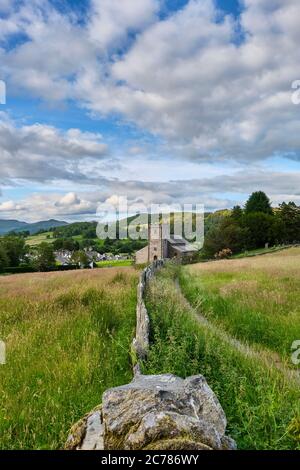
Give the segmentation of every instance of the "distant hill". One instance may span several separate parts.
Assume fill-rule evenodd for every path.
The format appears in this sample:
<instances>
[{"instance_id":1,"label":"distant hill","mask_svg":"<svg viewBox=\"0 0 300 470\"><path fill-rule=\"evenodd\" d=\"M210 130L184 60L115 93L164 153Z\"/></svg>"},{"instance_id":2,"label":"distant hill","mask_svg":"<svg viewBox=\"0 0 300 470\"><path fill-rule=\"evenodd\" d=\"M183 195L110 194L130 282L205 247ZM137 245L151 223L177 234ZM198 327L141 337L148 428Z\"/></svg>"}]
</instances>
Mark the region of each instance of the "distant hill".
<instances>
[{"instance_id":1,"label":"distant hill","mask_svg":"<svg viewBox=\"0 0 300 470\"><path fill-rule=\"evenodd\" d=\"M52 228L64 226L68 225L67 222L55 220L54 218L49 220L36 222L37 223L27 223L22 221L14 220L0 220L0 235L3 235L13 231L17 232L28 231L32 234L34 234L42 230L44 231L48 230Z\"/></svg>"}]
</instances>

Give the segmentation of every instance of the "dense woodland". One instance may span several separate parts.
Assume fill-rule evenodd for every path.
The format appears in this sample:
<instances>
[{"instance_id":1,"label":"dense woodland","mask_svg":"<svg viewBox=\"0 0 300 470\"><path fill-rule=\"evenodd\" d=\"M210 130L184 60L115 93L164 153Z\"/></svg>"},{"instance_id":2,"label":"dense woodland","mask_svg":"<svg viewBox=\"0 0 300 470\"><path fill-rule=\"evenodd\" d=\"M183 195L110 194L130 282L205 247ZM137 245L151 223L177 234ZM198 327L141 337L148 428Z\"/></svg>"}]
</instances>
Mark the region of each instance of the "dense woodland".
<instances>
[{"instance_id":1,"label":"dense woodland","mask_svg":"<svg viewBox=\"0 0 300 470\"><path fill-rule=\"evenodd\" d=\"M269 199L264 192L259 191L252 194L246 203L244 209L237 205L230 211L212 214L208 217L206 225L206 235L203 249L200 256L206 258L211 258L217 255L224 250L228 250L227 254L234 253L238 253L259 248L264 248L266 245L271 246L282 244L288 245L300 242L300 207L293 202L283 202L278 208L273 209Z\"/></svg>"}]
</instances>

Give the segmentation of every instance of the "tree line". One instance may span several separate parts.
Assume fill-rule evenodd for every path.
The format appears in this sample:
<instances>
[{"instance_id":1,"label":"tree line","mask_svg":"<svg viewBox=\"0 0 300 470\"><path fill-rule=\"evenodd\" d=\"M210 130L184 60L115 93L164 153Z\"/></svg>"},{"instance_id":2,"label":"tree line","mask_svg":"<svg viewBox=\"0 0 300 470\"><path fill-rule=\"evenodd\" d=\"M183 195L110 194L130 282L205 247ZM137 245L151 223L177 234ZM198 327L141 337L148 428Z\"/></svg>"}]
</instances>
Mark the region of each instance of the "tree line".
<instances>
[{"instance_id":1,"label":"tree line","mask_svg":"<svg viewBox=\"0 0 300 470\"><path fill-rule=\"evenodd\" d=\"M205 258L217 257L221 253L228 254L233 253L239 253L244 251L282 244L292 244L300 242L300 207L294 202L284 202L275 209L272 208L270 200L265 193L260 190L251 194L244 207L236 206L218 219L216 223L210 225L205 237L204 245L201 256Z\"/></svg>"},{"instance_id":2,"label":"tree line","mask_svg":"<svg viewBox=\"0 0 300 470\"><path fill-rule=\"evenodd\" d=\"M24 237L22 234L8 234L0 239L0 272L7 270L14 270L17 272L27 271L30 269L38 271L43 271L53 267L55 267L56 262L53 247L48 243L42 243L35 248L33 257L29 257L30 247L26 245Z\"/></svg>"}]
</instances>

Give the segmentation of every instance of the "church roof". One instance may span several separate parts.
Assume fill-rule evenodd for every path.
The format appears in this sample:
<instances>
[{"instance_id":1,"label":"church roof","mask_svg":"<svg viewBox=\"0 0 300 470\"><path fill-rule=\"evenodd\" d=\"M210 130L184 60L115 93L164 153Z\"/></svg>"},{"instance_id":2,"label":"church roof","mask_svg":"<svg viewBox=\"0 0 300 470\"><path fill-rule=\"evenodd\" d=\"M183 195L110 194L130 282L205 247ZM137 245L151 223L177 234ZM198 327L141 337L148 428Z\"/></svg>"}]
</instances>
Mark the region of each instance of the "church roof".
<instances>
[{"instance_id":1,"label":"church roof","mask_svg":"<svg viewBox=\"0 0 300 470\"><path fill-rule=\"evenodd\" d=\"M194 252L199 251L195 247L182 237L176 237L176 238L171 236L171 237L166 240L171 244L173 248L182 253L189 252Z\"/></svg>"}]
</instances>

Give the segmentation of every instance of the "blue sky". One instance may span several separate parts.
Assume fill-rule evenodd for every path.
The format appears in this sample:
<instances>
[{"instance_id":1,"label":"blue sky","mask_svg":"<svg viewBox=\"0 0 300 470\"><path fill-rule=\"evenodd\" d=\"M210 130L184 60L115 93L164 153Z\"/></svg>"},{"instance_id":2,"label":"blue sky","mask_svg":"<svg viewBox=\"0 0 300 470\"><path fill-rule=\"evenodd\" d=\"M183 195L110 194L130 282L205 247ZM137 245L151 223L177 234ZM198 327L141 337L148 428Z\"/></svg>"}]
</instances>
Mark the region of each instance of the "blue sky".
<instances>
[{"instance_id":1,"label":"blue sky","mask_svg":"<svg viewBox=\"0 0 300 470\"><path fill-rule=\"evenodd\" d=\"M297 22L300 12L298 0L282 2L246 0L125 0L55 1L46 0L27 2L2 0L0 7L0 77L7 85L7 103L0 106L0 218L17 218L30 221L53 217L70 221L93 219L99 204L126 196L130 203L204 203L206 210L220 209L244 202L250 192L259 189L265 190L275 205L284 200L300 201L299 187L300 107L292 103L292 82L300 78L299 43L300 35Z\"/></svg>"}]
</instances>

